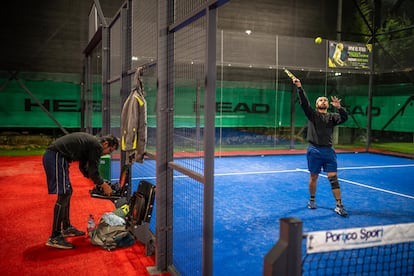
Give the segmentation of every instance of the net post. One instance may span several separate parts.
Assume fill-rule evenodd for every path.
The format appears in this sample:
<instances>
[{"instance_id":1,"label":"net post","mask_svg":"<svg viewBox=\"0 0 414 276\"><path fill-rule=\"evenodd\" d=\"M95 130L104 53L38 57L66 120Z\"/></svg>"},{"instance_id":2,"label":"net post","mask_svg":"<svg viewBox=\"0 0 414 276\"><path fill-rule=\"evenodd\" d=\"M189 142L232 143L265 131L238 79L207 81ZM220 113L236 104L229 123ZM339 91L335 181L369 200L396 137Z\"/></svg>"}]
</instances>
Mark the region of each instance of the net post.
<instances>
[{"instance_id":1,"label":"net post","mask_svg":"<svg viewBox=\"0 0 414 276\"><path fill-rule=\"evenodd\" d=\"M280 218L280 236L278 241L269 252L265 255L263 273L264 276L278 275L301 276L302 250L302 238L303 224L301 220L294 218Z\"/></svg>"}]
</instances>

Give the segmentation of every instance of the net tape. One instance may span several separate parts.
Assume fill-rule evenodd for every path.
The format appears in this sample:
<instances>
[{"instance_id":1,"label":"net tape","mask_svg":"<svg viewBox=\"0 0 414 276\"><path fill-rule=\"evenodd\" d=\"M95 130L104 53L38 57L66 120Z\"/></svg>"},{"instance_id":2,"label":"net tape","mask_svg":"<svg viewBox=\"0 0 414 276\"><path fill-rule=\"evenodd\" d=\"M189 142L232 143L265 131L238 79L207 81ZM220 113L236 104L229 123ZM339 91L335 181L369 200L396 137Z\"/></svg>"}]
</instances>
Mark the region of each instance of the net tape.
<instances>
[{"instance_id":1,"label":"net tape","mask_svg":"<svg viewBox=\"0 0 414 276\"><path fill-rule=\"evenodd\" d=\"M414 275L414 223L399 224L345 229L310 232L306 234L306 253L302 262L302 267L303 275L410 275Z\"/></svg>"}]
</instances>

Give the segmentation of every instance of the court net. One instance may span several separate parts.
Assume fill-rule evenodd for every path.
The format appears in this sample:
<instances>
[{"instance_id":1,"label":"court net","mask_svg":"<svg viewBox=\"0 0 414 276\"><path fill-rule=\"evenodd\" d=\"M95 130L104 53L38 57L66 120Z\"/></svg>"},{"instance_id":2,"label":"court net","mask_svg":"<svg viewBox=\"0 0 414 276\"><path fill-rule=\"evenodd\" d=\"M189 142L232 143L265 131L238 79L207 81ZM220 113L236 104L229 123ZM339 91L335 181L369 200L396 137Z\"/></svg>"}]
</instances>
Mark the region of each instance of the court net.
<instances>
[{"instance_id":1,"label":"court net","mask_svg":"<svg viewBox=\"0 0 414 276\"><path fill-rule=\"evenodd\" d=\"M302 275L410 275L414 275L414 223L404 223L391 225L356 228L311 232L305 234L306 238L306 252L302 260Z\"/></svg>"}]
</instances>

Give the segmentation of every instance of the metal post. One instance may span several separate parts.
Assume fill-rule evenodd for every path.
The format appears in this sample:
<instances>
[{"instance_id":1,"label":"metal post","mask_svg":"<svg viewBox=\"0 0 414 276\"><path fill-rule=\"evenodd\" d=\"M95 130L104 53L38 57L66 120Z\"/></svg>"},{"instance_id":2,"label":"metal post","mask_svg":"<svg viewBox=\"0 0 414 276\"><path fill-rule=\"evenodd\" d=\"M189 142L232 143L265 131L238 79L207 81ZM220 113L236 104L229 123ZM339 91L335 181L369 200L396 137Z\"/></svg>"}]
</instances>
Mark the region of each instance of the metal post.
<instances>
[{"instance_id":1,"label":"metal post","mask_svg":"<svg viewBox=\"0 0 414 276\"><path fill-rule=\"evenodd\" d=\"M372 106L373 90L372 92L373 86L373 80L375 71L374 68L375 46L376 36L376 27L375 20L376 8L375 3L377 2L374 2L374 8L372 24L373 24L372 29L372 38L371 36L372 47L371 58L369 62L370 68L369 78L368 95L367 117L367 127L366 138L367 136L366 143L366 151L368 151L371 145L371 139L372 117Z\"/></svg>"},{"instance_id":2,"label":"metal post","mask_svg":"<svg viewBox=\"0 0 414 276\"><path fill-rule=\"evenodd\" d=\"M121 17L121 92L120 90L121 98L121 112L124 104L131 91L131 77L128 72L132 65L131 36L132 24L131 5L124 5L120 11ZM128 168L126 178L129 185L128 187L126 196L128 200L130 199L132 191L131 192L132 184L132 166L128 164ZM122 170L126 162L127 155L125 151L121 151L120 169ZM120 136L122 136L122 130L120 130Z\"/></svg>"},{"instance_id":3,"label":"metal post","mask_svg":"<svg viewBox=\"0 0 414 276\"><path fill-rule=\"evenodd\" d=\"M290 140L290 149L294 149L295 147L295 111L296 93L296 89L295 87L291 90L293 90L291 94L291 118L290 123L291 127Z\"/></svg>"},{"instance_id":4,"label":"metal post","mask_svg":"<svg viewBox=\"0 0 414 276\"><path fill-rule=\"evenodd\" d=\"M87 61L87 70L86 87L85 100L86 98L85 105L85 131L90 134L93 134L93 128L92 124L93 110L92 106L93 104L93 91L92 72L91 68L92 64L92 59L91 55L88 55L86 59Z\"/></svg>"},{"instance_id":5,"label":"metal post","mask_svg":"<svg viewBox=\"0 0 414 276\"><path fill-rule=\"evenodd\" d=\"M157 270L164 271L172 264L173 249L172 238L172 216L173 204L172 197L173 177L172 170L167 164L173 160L173 144L172 140L173 124L173 90L174 36L169 31L169 23L172 17L174 1L168 1L158 0L158 44L157 55L158 59L157 68L157 91L156 122L157 126L156 131L156 181L157 185L156 200L156 234L155 261Z\"/></svg>"},{"instance_id":6,"label":"metal post","mask_svg":"<svg viewBox=\"0 0 414 276\"><path fill-rule=\"evenodd\" d=\"M301 220L294 218L282 218L280 221L280 236L279 240L276 244L264 257L264 263L263 276L301 276L302 252L302 246L303 224Z\"/></svg>"},{"instance_id":7,"label":"metal post","mask_svg":"<svg viewBox=\"0 0 414 276\"><path fill-rule=\"evenodd\" d=\"M342 15L343 5L342 0L338 0L337 18L337 41L341 41L342 35Z\"/></svg>"},{"instance_id":8,"label":"metal post","mask_svg":"<svg viewBox=\"0 0 414 276\"><path fill-rule=\"evenodd\" d=\"M215 7L211 6L206 8L207 24L207 36L206 45L207 49L206 54L206 73L205 102L204 115L205 121L204 126L205 130L204 145L205 143L204 178L204 188L203 241L203 252L202 271L204 276L213 275L213 225L214 219L213 215L214 189L214 156L215 134L215 120L216 84L216 39L217 11Z\"/></svg>"},{"instance_id":9,"label":"metal post","mask_svg":"<svg viewBox=\"0 0 414 276\"><path fill-rule=\"evenodd\" d=\"M102 134L106 135L110 133L110 89L108 81L110 74L110 35L108 27L104 26L102 29Z\"/></svg>"},{"instance_id":10,"label":"metal post","mask_svg":"<svg viewBox=\"0 0 414 276\"><path fill-rule=\"evenodd\" d=\"M87 88L86 80L87 78L88 71L87 67L88 67L86 60L87 59L84 59L83 64L83 68L81 84L80 97L80 130L83 132L85 132L85 92Z\"/></svg>"}]
</instances>

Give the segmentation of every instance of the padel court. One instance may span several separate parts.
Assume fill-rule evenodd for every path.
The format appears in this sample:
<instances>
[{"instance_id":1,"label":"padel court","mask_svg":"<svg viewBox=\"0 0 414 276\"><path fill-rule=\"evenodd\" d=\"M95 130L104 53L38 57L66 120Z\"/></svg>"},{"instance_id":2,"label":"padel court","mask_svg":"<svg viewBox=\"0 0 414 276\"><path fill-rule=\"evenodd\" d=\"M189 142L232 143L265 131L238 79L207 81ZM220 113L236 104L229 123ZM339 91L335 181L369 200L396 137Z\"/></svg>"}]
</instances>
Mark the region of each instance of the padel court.
<instances>
[{"instance_id":1,"label":"padel court","mask_svg":"<svg viewBox=\"0 0 414 276\"><path fill-rule=\"evenodd\" d=\"M340 181L343 202L349 214L346 218L338 216L333 210L335 204L330 185L324 174L320 175L317 187L316 199L317 209L311 210L307 208L309 175L305 155L279 155L223 157L215 159L214 218L214 275L263 275L263 258L279 239L279 219L293 217L303 221L303 232L407 223L414 221L414 161L410 159L370 153L339 153L338 158L338 177ZM188 255L201 256L202 229L187 229L189 224L185 220L201 220L202 214L194 213L194 205L201 205L202 197L198 196L201 184L188 184L175 180L186 177L178 174L174 176L174 224L173 235L174 265L186 272L185 266L192 266L192 270L201 271L201 263L195 263L188 259ZM136 189L137 183L143 179L154 182L155 160L145 160L144 164L134 164L132 170L132 190ZM112 161L112 176L119 176L119 161ZM155 218L151 222L151 230L155 232ZM176 159L177 163L185 163L187 159ZM192 239L188 234L193 232ZM153 214L155 216L156 202Z\"/></svg>"}]
</instances>

